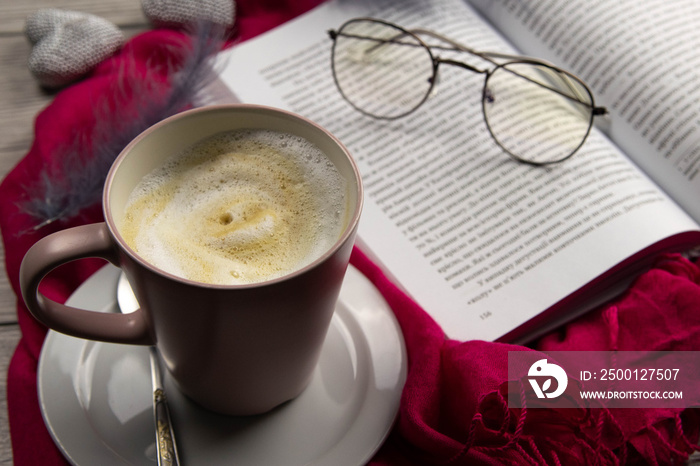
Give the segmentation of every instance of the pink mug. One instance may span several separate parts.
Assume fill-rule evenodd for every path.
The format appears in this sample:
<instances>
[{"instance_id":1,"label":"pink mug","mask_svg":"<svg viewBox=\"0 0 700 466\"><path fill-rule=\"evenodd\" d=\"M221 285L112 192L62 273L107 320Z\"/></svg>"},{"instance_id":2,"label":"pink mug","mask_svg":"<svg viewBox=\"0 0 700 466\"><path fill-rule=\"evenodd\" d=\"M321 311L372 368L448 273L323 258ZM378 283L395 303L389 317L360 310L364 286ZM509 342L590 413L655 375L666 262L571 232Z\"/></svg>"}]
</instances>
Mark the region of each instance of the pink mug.
<instances>
[{"instance_id":1,"label":"pink mug","mask_svg":"<svg viewBox=\"0 0 700 466\"><path fill-rule=\"evenodd\" d=\"M103 195L104 222L60 231L38 241L26 254L20 270L21 291L28 308L37 319L54 330L77 337L108 342L156 346L170 374L183 393L205 408L225 414L247 415L265 412L300 394L310 381L328 329L353 246L363 200L362 184L357 167L347 149L329 132L311 121L289 112L267 107L240 104L205 107L180 113L149 128L126 147L115 161L107 177ZM163 164L168 157L210 135L245 128L271 130L291 134L313 143L335 166L346 182L346 210L343 231L333 246L310 264L281 277L246 285L213 285L180 278L156 267L144 259L125 242L118 228L129 195L144 176ZM122 268L133 288L141 309L129 314L105 314L69 307L50 300L38 292L39 284L47 273L61 264L85 257L100 257Z\"/></svg>"}]
</instances>

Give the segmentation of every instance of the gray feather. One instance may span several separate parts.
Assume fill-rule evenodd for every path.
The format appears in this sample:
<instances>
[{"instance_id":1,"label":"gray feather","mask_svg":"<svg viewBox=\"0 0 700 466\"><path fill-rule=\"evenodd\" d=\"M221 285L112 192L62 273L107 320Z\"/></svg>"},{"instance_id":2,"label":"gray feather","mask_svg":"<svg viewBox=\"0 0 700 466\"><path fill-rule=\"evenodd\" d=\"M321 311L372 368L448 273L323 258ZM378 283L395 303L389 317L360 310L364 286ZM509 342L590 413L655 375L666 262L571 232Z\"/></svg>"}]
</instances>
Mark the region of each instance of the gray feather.
<instances>
[{"instance_id":1,"label":"gray feather","mask_svg":"<svg viewBox=\"0 0 700 466\"><path fill-rule=\"evenodd\" d=\"M129 106L123 110L106 105L95 109L95 125L90 135L78 131L72 143L63 148L57 148L56 158L60 163L45 167L39 175L34 185L27 187L29 197L20 207L36 221L35 230L55 222L71 220L86 208L100 202L106 176L116 157L129 142L152 125L195 104L199 94L216 75L211 66L211 57L223 47L225 31L222 27L210 22L201 22L193 27L190 44L183 47L184 62L178 70L171 66L166 72L171 85L166 88L143 76L130 73L128 69L122 70L116 100L129 102Z\"/></svg>"}]
</instances>

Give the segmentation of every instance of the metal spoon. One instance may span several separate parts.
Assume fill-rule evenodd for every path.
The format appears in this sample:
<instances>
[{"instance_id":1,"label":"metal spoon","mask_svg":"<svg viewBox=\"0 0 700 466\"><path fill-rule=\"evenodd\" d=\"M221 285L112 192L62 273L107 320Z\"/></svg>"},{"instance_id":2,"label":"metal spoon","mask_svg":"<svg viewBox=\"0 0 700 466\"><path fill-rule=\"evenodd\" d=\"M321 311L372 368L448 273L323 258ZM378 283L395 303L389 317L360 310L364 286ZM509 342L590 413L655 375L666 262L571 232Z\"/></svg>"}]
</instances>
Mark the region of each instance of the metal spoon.
<instances>
[{"instance_id":1,"label":"metal spoon","mask_svg":"<svg viewBox=\"0 0 700 466\"><path fill-rule=\"evenodd\" d=\"M161 378L161 371L157 351L152 345L149 349L149 354L153 391L153 411L156 430L156 441L159 466L179 466L180 462L177 451L173 427ZM122 272L119 280L117 290L117 302L122 313L131 313L138 309L139 305L125 276Z\"/></svg>"}]
</instances>

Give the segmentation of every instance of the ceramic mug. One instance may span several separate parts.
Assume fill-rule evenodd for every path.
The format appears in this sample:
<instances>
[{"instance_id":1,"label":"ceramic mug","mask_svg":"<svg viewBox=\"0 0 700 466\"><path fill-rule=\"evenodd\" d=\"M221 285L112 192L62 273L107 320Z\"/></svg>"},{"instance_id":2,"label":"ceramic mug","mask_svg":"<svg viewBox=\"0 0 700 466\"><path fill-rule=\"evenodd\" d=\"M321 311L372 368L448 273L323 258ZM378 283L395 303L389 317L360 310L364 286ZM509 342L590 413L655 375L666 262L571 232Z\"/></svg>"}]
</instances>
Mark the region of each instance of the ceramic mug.
<instances>
[{"instance_id":1,"label":"ceramic mug","mask_svg":"<svg viewBox=\"0 0 700 466\"><path fill-rule=\"evenodd\" d=\"M30 248L23 261L20 273L21 291L28 308L37 319L54 330L77 337L108 342L156 346L170 374L183 393L205 408L225 414L247 415L265 412L300 394L309 383L321 351L351 254L363 200L362 184L357 167L348 151L331 133L314 123L290 112L262 106L235 104L200 108L180 113L151 127L129 144L116 159L106 179L102 202L105 222L60 231L42 239ZM213 285L180 278L152 265L127 245L118 228L129 195L141 179L182 148L215 134L244 128L271 130L296 135L316 145L335 166L346 181L347 191L345 225L336 243L312 263L281 277L244 285ZM47 273L61 264L84 257L101 257L121 268L128 277L141 308L130 314L99 313L65 306L47 298L38 291L39 284Z\"/></svg>"}]
</instances>

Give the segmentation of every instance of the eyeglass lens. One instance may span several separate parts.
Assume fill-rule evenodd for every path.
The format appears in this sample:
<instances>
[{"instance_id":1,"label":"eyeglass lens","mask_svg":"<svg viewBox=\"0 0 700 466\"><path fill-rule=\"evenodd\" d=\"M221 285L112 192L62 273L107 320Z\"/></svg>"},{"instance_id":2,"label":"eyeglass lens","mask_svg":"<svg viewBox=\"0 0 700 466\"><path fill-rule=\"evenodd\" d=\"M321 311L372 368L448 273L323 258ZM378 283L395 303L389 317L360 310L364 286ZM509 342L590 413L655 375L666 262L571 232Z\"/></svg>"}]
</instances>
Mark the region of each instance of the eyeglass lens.
<instances>
[{"instance_id":1,"label":"eyeglass lens","mask_svg":"<svg viewBox=\"0 0 700 466\"><path fill-rule=\"evenodd\" d=\"M581 145L589 132L592 121L592 97L580 81L564 72L540 64L525 62L516 62L497 67L488 77L484 87L483 106L485 119L493 137L501 147L517 158L531 163L544 164L562 161L574 153Z\"/></svg>"},{"instance_id":2,"label":"eyeglass lens","mask_svg":"<svg viewBox=\"0 0 700 466\"><path fill-rule=\"evenodd\" d=\"M336 82L341 92L348 101L360 111L379 118L397 118L411 112L425 100L432 87L433 61L429 50L423 46L416 37L399 28L375 21L355 20L345 24L338 33L333 50L333 65Z\"/></svg>"}]
</instances>

